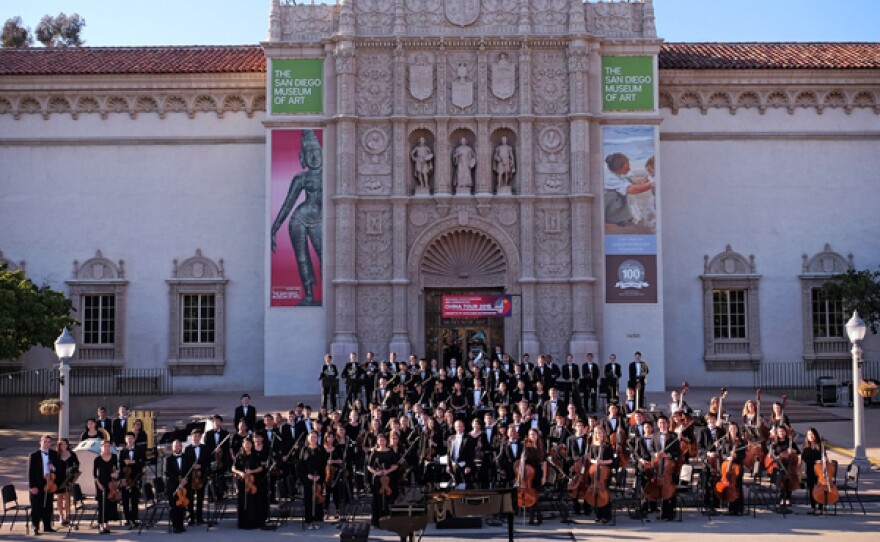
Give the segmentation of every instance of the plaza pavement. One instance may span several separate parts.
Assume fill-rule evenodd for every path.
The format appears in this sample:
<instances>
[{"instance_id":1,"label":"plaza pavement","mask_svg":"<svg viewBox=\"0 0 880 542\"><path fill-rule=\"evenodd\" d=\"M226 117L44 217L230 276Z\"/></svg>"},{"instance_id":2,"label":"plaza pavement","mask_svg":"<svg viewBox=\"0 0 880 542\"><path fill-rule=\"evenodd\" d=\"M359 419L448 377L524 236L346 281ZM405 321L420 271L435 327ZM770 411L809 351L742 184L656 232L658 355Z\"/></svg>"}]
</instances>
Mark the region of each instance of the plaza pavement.
<instances>
[{"instance_id":1,"label":"plaza pavement","mask_svg":"<svg viewBox=\"0 0 880 542\"><path fill-rule=\"evenodd\" d=\"M616 525L597 525L590 519L577 516L574 524L561 524L558 519L545 521L542 526L530 526L517 520L516 541L546 540L649 541L701 542L752 539L764 541L815 540L875 541L880 539L880 452L880 405L865 408L865 443L868 456L876 466L862 476L861 489L867 516L842 504L837 515L809 516L804 491L795 492L794 513L786 517L767 511L759 511L756 518L719 516L709 519L687 509L682 522L659 522L651 516L644 524L623 514L618 515ZM157 540L161 537L175 536L175 540L247 541L252 540L337 540L340 531L327 523L318 531L304 531L298 521L288 523L277 531L238 531L233 514L229 516L209 532L203 527L190 527L187 533L171 536L164 528L157 527L140 535L115 525L111 535L98 535L96 530L86 526L70 535L73 540ZM803 434L807 427L815 427L829 442L829 456L842 464L838 479L842 479L844 466L850 461L853 438L852 407L819 407L808 397L800 401L789 401L786 411L798 433ZM39 434L57 431L56 419L48 418L44 424L0 427L0 484L14 483L21 503L27 503L27 454L35 449ZM129 405L138 409L159 410L159 425L183 424L192 416L203 416L218 412L231 419L234 408L239 404L238 393L207 393L171 396L144 405ZM431 525L422 538L428 542L441 542L463 539L507 540L506 528L488 527L478 530L438 530ZM318 409L319 396L267 397L252 393L252 403L259 412L284 412L302 401ZM752 389L731 389L723 407L737 419L744 400L755 397ZM705 409L711 396L717 395L719 390L693 388L685 399L694 408ZM0 540L26 540L24 525L20 520L10 532L9 520L0 527ZM661 410L670 400L667 392L648 392L646 404L656 403ZM369 540L393 542L399 539L394 533L372 529ZM762 412L768 412L771 403L779 398L764 393ZM67 532L41 534L39 539L62 540ZM72 433L78 432L79 421L73 420ZM106 405L111 412L117 405Z\"/></svg>"}]
</instances>

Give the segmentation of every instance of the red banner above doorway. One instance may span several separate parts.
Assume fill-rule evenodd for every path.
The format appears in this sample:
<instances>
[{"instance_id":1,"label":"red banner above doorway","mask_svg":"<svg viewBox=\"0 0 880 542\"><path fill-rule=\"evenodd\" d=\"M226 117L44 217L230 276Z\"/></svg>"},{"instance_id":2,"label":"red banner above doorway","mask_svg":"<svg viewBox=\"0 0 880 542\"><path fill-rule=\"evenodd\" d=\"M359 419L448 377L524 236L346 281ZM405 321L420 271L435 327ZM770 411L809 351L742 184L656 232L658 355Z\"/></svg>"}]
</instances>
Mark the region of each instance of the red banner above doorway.
<instances>
[{"instance_id":1,"label":"red banner above doorway","mask_svg":"<svg viewBox=\"0 0 880 542\"><path fill-rule=\"evenodd\" d=\"M442 300L442 318L472 318L495 317L510 317L512 312L512 301L510 295L443 295Z\"/></svg>"}]
</instances>

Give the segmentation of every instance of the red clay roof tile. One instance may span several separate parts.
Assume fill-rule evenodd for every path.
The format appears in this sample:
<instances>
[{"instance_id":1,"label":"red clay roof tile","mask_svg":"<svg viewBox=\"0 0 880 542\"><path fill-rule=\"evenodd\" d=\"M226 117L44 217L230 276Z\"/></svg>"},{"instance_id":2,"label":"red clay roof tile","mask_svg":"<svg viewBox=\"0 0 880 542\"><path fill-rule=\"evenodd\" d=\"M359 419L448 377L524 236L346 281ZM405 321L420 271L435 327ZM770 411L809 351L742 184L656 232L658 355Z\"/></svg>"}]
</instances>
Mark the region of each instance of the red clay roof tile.
<instances>
[{"instance_id":1,"label":"red clay roof tile","mask_svg":"<svg viewBox=\"0 0 880 542\"><path fill-rule=\"evenodd\" d=\"M667 43L662 46L659 58L659 69L690 69L694 70L709 69L873 69L880 68L880 43L854 43L829 42L825 43Z\"/></svg>"}]
</instances>

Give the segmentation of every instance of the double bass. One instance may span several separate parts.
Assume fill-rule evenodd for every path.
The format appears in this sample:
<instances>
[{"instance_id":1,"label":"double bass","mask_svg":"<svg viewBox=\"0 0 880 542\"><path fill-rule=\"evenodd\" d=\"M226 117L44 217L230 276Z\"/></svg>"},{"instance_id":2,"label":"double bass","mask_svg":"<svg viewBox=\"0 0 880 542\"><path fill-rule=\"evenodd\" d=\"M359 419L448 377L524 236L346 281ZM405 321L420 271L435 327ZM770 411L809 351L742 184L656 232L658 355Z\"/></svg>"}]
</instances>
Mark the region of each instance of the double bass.
<instances>
[{"instance_id":1,"label":"double bass","mask_svg":"<svg viewBox=\"0 0 880 542\"><path fill-rule=\"evenodd\" d=\"M611 470L609 466L599 464L597 459L595 464L591 461L586 479L590 482L584 491L584 500L594 508L600 508L606 506L610 503L610 492L608 488L608 482Z\"/></svg>"},{"instance_id":2,"label":"double bass","mask_svg":"<svg viewBox=\"0 0 880 542\"><path fill-rule=\"evenodd\" d=\"M828 460L825 449L824 440L821 444L821 453L822 459L813 466L817 481L813 488L812 493L813 499L818 503L823 505L834 504L838 502L840 498L839 491L835 484L831 482L836 478L836 466L832 461Z\"/></svg>"},{"instance_id":3,"label":"double bass","mask_svg":"<svg viewBox=\"0 0 880 542\"><path fill-rule=\"evenodd\" d=\"M520 460L520 464L516 474L517 494L519 505L524 508L532 508L537 502L537 490L534 486L533 482L535 473L535 469L526 462L526 451L531 440L527 438Z\"/></svg>"}]
</instances>

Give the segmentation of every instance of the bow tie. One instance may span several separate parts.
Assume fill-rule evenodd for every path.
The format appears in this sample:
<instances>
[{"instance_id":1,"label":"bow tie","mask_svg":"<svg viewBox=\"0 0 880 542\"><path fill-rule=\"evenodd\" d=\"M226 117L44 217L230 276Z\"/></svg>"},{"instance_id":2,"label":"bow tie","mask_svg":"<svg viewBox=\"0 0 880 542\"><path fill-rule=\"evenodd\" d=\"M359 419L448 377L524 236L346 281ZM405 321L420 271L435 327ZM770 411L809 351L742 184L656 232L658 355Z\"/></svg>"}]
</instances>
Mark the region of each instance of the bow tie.
<instances>
[{"instance_id":1,"label":"bow tie","mask_svg":"<svg viewBox=\"0 0 880 542\"><path fill-rule=\"evenodd\" d=\"M41 451L42 454L47 456L48 455L48 451Z\"/></svg>"}]
</instances>

